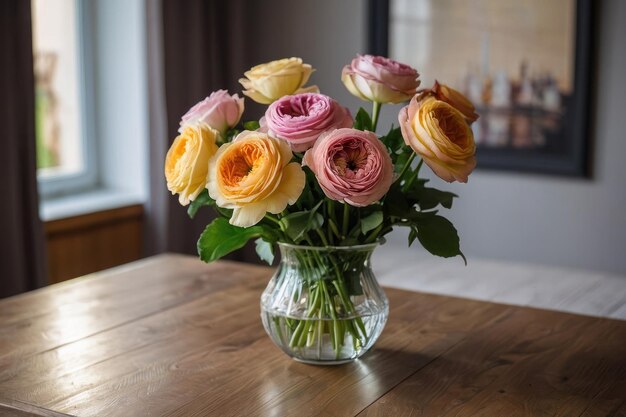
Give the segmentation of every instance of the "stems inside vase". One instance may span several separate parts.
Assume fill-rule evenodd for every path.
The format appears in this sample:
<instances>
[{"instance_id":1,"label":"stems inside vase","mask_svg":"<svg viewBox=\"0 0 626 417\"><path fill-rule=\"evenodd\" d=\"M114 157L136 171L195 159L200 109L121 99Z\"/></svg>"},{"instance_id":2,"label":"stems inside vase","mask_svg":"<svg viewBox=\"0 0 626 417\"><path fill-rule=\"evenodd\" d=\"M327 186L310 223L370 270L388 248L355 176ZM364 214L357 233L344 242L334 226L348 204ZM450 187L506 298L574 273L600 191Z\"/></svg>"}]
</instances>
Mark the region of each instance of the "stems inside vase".
<instances>
[{"instance_id":1,"label":"stems inside vase","mask_svg":"<svg viewBox=\"0 0 626 417\"><path fill-rule=\"evenodd\" d=\"M287 312L280 314L265 310L267 322L271 323L270 331L285 351L293 352L294 356L305 359L312 357L318 361L341 361L359 356L371 344L373 333L379 335L379 327L374 324L386 321L387 308L386 297L374 304L362 304L370 294L366 294L364 287L377 285L369 264L370 250L319 250L307 248L293 249L282 262L281 266L285 265L285 273L277 272L277 292L289 297ZM370 277L374 284L366 283L363 277ZM371 307L379 307L379 310L371 311Z\"/></svg>"}]
</instances>

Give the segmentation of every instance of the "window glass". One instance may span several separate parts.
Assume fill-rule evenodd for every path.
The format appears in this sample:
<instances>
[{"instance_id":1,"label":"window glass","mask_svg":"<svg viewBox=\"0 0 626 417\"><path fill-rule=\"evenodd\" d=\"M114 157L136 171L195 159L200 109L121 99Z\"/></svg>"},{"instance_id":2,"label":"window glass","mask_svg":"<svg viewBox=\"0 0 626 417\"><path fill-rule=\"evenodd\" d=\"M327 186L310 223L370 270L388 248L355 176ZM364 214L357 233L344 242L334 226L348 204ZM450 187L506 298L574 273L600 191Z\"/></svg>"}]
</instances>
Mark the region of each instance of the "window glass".
<instances>
[{"instance_id":1,"label":"window glass","mask_svg":"<svg viewBox=\"0 0 626 417\"><path fill-rule=\"evenodd\" d=\"M38 176L40 180L72 174L78 174L85 169L85 145L82 136L81 80L79 44L77 22L77 4L75 0L32 0L34 69L36 85L36 128Z\"/></svg>"}]
</instances>

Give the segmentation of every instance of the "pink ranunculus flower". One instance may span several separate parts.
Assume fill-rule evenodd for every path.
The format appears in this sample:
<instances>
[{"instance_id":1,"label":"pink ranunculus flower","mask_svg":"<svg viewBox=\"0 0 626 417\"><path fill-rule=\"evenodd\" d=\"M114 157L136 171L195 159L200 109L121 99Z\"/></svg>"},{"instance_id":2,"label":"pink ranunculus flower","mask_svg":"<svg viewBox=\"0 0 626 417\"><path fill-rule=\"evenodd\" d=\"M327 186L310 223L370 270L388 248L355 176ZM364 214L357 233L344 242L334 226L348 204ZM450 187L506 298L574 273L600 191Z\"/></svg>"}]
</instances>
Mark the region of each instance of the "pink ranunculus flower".
<instances>
[{"instance_id":1,"label":"pink ranunculus flower","mask_svg":"<svg viewBox=\"0 0 626 417\"><path fill-rule=\"evenodd\" d=\"M350 128L343 128L324 133L318 138L313 147L306 152L303 159L303 165L308 166L315 174L319 184L328 198L359 207L367 206L381 199L391 186L393 179L393 164L387 149L374 133Z\"/></svg>"},{"instance_id":2,"label":"pink ranunculus flower","mask_svg":"<svg viewBox=\"0 0 626 417\"><path fill-rule=\"evenodd\" d=\"M228 129L237 125L244 111L244 99L235 94L231 96L226 90L219 90L214 92L209 96L195 105L181 118L179 133L181 132L184 126L200 123L204 123L224 134Z\"/></svg>"},{"instance_id":3,"label":"pink ranunculus flower","mask_svg":"<svg viewBox=\"0 0 626 417\"><path fill-rule=\"evenodd\" d=\"M285 96L272 103L267 109L265 115L260 122L262 130L267 130L269 135L286 141L294 152L303 152L312 147L316 140L323 132L339 128L353 127L353 120L348 109L342 106L336 101L325 95L314 93L304 93L290 96Z\"/></svg>"},{"instance_id":4,"label":"pink ranunculus flower","mask_svg":"<svg viewBox=\"0 0 626 417\"><path fill-rule=\"evenodd\" d=\"M380 56L364 55L359 55L343 68L342 75L342 81L350 92L363 100L381 103L398 103L410 100L420 84L418 71L407 65L391 59Z\"/></svg>"}]
</instances>

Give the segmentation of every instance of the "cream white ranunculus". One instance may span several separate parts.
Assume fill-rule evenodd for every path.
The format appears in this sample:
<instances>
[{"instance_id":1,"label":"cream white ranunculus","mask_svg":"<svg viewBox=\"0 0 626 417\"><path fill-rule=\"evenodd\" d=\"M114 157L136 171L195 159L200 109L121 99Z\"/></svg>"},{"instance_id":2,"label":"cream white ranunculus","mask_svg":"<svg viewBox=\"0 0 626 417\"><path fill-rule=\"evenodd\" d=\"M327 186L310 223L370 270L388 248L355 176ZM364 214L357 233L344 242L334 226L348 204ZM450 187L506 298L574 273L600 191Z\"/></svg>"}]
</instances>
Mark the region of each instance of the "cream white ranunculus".
<instances>
[{"instance_id":1,"label":"cream white ranunculus","mask_svg":"<svg viewBox=\"0 0 626 417\"><path fill-rule=\"evenodd\" d=\"M380 103L398 103L407 101L416 93L416 89L420 84L418 72L410 66L382 56L364 55L359 55L342 69L342 81L350 93L363 100Z\"/></svg>"},{"instance_id":2,"label":"cream white ranunculus","mask_svg":"<svg viewBox=\"0 0 626 417\"><path fill-rule=\"evenodd\" d=\"M303 87L309 79L310 76L313 71L311 65L303 63L301 58L296 58L292 57L278 60L256 66L244 73L245 77L240 79L239 82L244 88L243 94L255 101L262 104L269 104L284 96L297 93L314 92L320 92L316 86Z\"/></svg>"}]
</instances>

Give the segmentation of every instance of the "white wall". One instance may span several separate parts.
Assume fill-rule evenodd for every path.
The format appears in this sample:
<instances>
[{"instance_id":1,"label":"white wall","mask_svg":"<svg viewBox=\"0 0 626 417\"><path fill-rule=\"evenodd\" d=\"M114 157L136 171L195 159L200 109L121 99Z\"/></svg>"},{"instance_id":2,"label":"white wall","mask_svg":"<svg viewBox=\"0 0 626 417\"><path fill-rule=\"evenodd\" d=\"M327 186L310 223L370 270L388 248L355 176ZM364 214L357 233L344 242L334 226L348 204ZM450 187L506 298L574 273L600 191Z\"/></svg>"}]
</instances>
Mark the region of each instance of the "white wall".
<instances>
[{"instance_id":1,"label":"white wall","mask_svg":"<svg viewBox=\"0 0 626 417\"><path fill-rule=\"evenodd\" d=\"M598 53L596 91L592 92L596 105L591 104L593 124L591 134L595 154L593 158L593 178L589 180L571 179L534 175L508 174L497 172L475 172L466 186L456 185L450 188L461 196L450 216L460 231L464 250L468 255L547 264L570 266L626 273L626 125L626 55L623 42L626 37L626 2L619 0L607 0L602 2L598 27Z\"/></svg>"},{"instance_id":2,"label":"white wall","mask_svg":"<svg viewBox=\"0 0 626 417\"><path fill-rule=\"evenodd\" d=\"M626 2L619 0L604 0L602 4L598 33L597 91L593 92L596 104L592 111L595 122L591 135L594 141L594 178L589 180L476 170L467 185L448 185L438 180L432 180L437 186L457 192L461 197L449 215L461 233L463 251L470 257L481 257L577 267L626 273L626 56L623 45L626 34ZM340 70L356 53L365 51L366 27L366 2L358 0L340 1L327 0L305 1L270 0L258 3L251 12L259 24L251 48L259 62L286 56L301 56L318 70L311 79L323 90L354 110L364 103L351 97L340 82ZM404 235L400 233L391 237L386 250L401 250L405 245ZM397 107L388 107L381 122L381 129L386 129L395 118Z\"/></svg>"}]
</instances>

